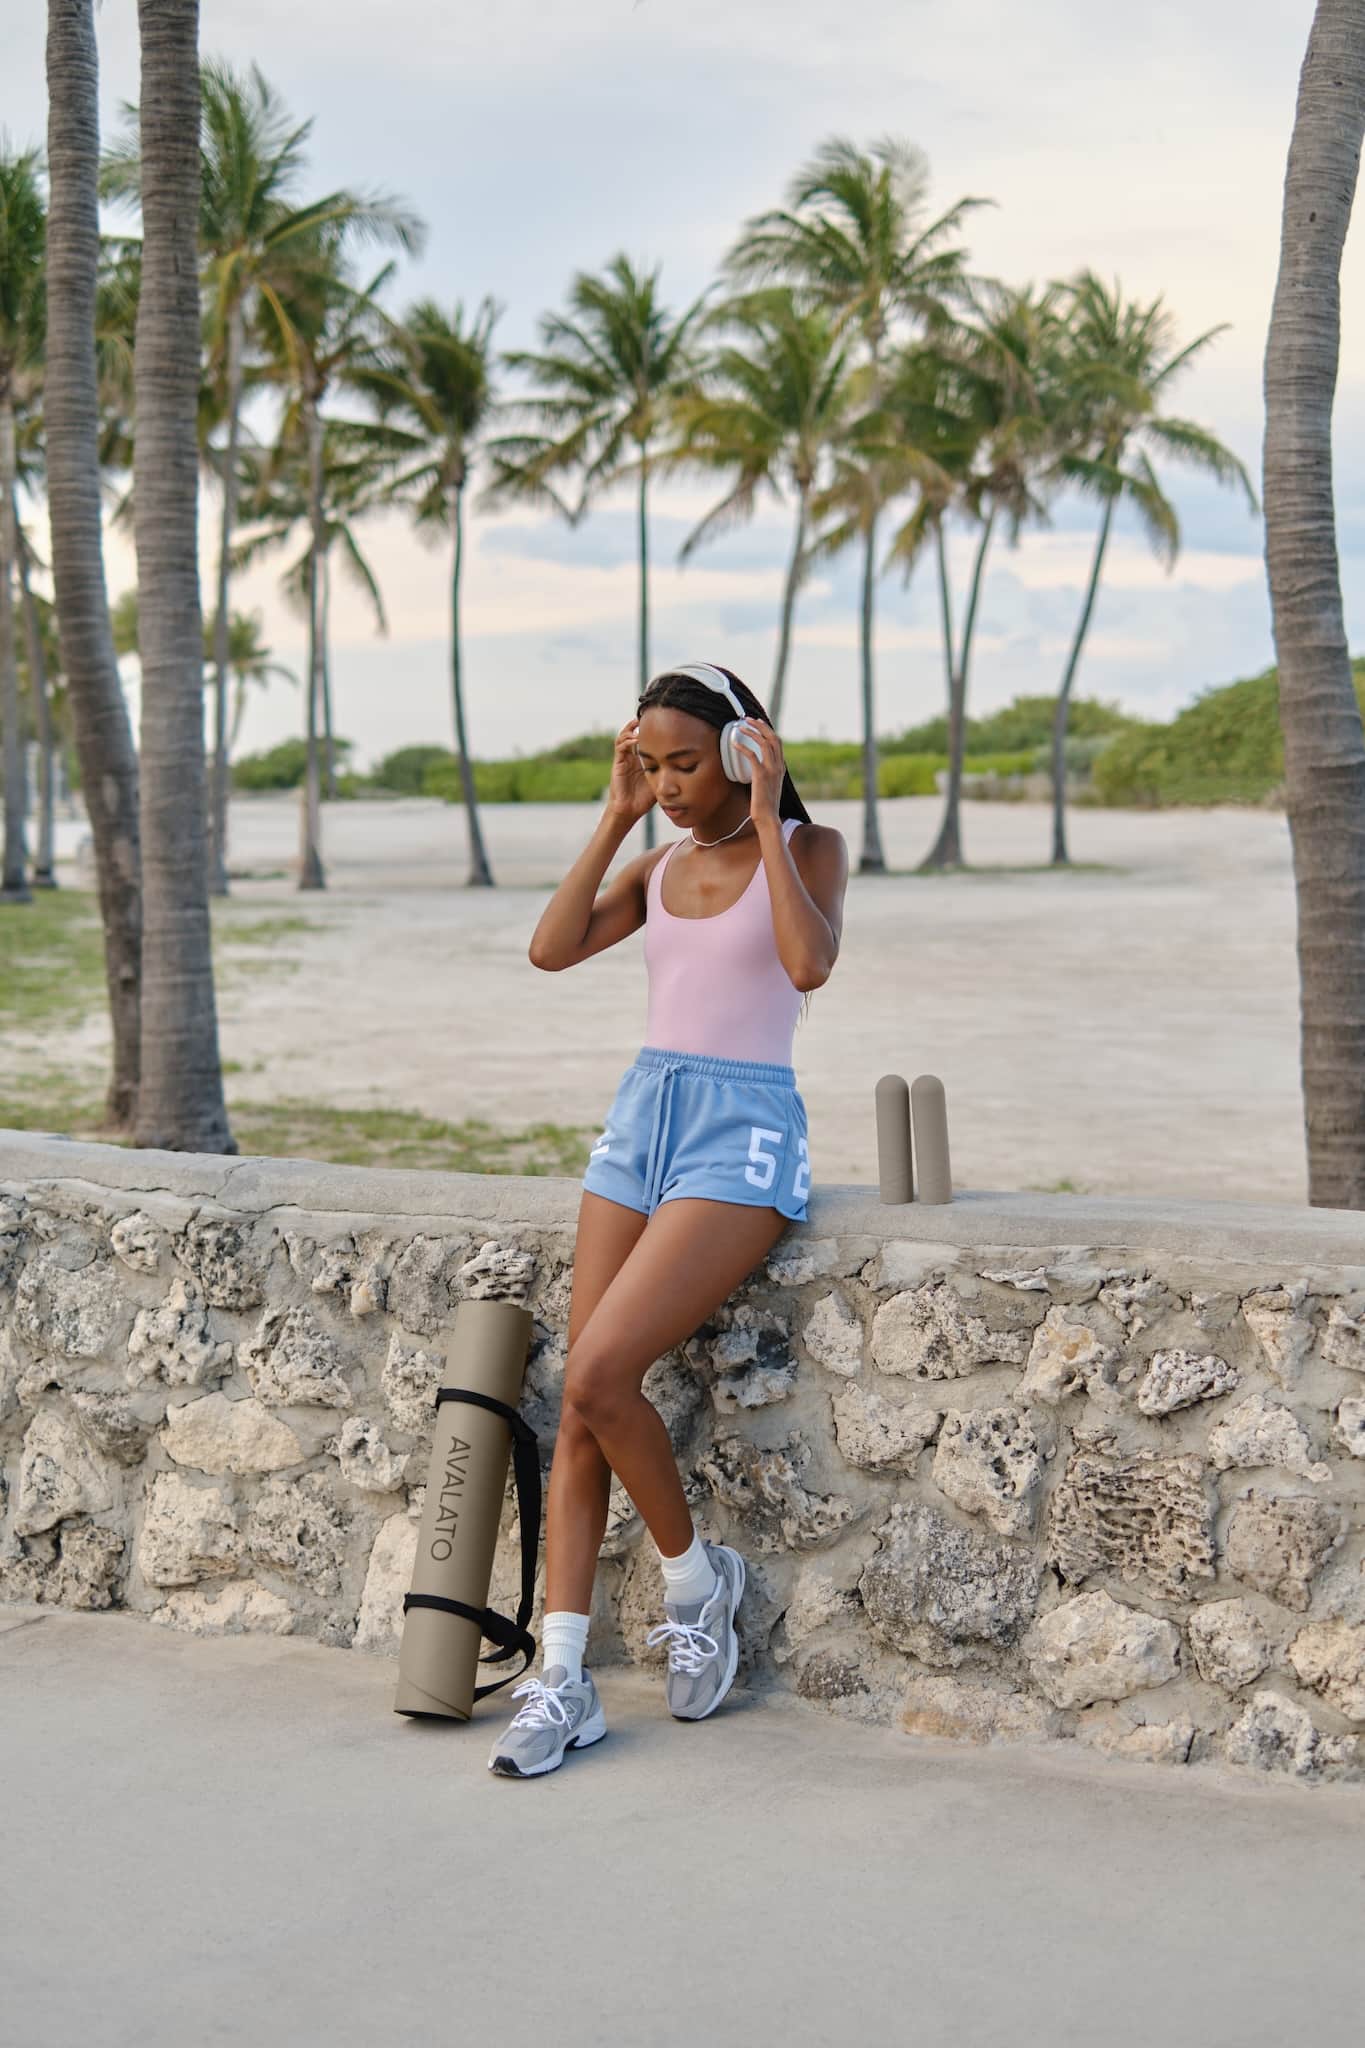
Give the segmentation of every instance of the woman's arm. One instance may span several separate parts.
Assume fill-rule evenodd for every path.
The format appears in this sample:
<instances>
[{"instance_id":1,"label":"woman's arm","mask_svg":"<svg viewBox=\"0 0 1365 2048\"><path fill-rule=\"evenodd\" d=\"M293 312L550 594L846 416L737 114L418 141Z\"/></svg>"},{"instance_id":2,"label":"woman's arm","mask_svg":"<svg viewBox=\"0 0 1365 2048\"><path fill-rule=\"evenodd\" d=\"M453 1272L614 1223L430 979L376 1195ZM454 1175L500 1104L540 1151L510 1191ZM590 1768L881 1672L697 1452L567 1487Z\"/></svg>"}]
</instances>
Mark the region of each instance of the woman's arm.
<instances>
[{"instance_id":1,"label":"woman's arm","mask_svg":"<svg viewBox=\"0 0 1365 2048\"><path fill-rule=\"evenodd\" d=\"M826 982L837 958L841 939L843 902L848 872L848 856L843 836L837 829L812 824L799 827L803 842L799 864L782 832L780 819L764 815L755 820L766 868L776 945L780 959L795 987L805 992Z\"/></svg>"},{"instance_id":2,"label":"woman's arm","mask_svg":"<svg viewBox=\"0 0 1365 2048\"><path fill-rule=\"evenodd\" d=\"M639 719L631 718L617 733L609 790L604 809L588 843L562 881L541 915L527 951L533 965L552 972L574 965L628 936L644 923L646 914L645 885L650 864L662 851L653 848L627 864L606 889L598 893L602 878L625 837L655 802L640 766L637 749Z\"/></svg>"},{"instance_id":3,"label":"woman's arm","mask_svg":"<svg viewBox=\"0 0 1365 2048\"><path fill-rule=\"evenodd\" d=\"M599 895L600 882L617 850L639 819L605 808L590 839L544 909L527 951L533 965L551 972L572 966L630 935L644 923L646 911L645 880L649 861L665 849L654 849L629 862Z\"/></svg>"},{"instance_id":4,"label":"woman's arm","mask_svg":"<svg viewBox=\"0 0 1365 2048\"><path fill-rule=\"evenodd\" d=\"M768 883L776 945L782 964L795 987L803 992L816 988L826 981L838 956L848 864L847 850L842 834L834 828L803 823L801 856L798 862L783 834L778 802L786 772L784 750L776 730L765 721L752 716L744 721L746 732L757 741L758 753L752 772L750 811L760 842Z\"/></svg>"}]
</instances>

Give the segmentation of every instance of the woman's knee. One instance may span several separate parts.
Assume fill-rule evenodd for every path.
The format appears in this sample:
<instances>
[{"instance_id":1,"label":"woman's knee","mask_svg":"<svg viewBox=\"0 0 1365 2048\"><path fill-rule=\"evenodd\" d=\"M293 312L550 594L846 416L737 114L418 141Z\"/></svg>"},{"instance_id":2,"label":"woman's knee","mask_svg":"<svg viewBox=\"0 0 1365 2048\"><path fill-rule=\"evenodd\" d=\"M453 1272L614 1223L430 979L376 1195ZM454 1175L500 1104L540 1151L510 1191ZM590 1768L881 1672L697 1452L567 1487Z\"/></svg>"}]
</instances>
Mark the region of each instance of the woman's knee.
<instances>
[{"instance_id":1,"label":"woman's knee","mask_svg":"<svg viewBox=\"0 0 1365 2048\"><path fill-rule=\"evenodd\" d=\"M556 1437L557 1450L560 1446L569 1454L591 1450L601 1455L594 1433L585 1416L571 1400L567 1382L562 1398Z\"/></svg>"},{"instance_id":2,"label":"woman's knee","mask_svg":"<svg viewBox=\"0 0 1365 2048\"><path fill-rule=\"evenodd\" d=\"M609 1360L589 1355L579 1356L572 1347L566 1365L562 1405L563 1417L571 1428L581 1428L596 1438L600 1430L609 1430L635 1400L637 1390L623 1382L619 1369L614 1370Z\"/></svg>"}]
</instances>

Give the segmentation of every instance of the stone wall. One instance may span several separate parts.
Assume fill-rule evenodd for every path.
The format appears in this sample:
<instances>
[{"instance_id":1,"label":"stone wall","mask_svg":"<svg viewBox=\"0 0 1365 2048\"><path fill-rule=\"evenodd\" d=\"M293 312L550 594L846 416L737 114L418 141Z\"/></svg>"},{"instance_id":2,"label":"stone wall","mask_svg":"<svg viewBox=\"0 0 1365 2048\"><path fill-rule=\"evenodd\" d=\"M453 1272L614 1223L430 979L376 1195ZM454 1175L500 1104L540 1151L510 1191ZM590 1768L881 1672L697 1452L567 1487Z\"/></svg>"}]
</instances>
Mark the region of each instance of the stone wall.
<instances>
[{"instance_id":1,"label":"stone wall","mask_svg":"<svg viewBox=\"0 0 1365 2048\"><path fill-rule=\"evenodd\" d=\"M973 1739L1076 1739L1109 1753L1178 1763L1206 1756L1309 1778L1362 1775L1365 1757L1365 1218L1342 1212L974 1194L946 1208L884 1207L867 1188L821 1189L763 1266L648 1376L701 1527L745 1552L744 1674L855 1717ZM463 1295L523 1300L536 1319L523 1405L549 1466L565 1358L578 1192L576 1181L363 1171L296 1162L185 1157L0 1133L0 1599L140 1610L162 1625L203 1633L265 1630L393 1653L411 1570L443 1334ZM653 1661L643 1638L663 1611L653 1545L618 1487L596 1582L591 1659ZM510 1475L493 1604L515 1607L518 1552Z\"/></svg>"}]
</instances>

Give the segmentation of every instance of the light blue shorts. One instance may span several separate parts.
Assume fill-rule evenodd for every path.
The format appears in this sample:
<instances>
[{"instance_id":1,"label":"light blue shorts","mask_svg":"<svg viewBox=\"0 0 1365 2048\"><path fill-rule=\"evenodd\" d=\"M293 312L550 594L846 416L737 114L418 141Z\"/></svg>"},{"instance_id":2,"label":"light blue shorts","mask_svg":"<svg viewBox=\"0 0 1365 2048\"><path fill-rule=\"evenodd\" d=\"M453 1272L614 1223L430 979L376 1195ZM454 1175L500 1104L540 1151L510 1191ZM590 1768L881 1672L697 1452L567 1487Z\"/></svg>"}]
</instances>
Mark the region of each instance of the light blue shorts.
<instances>
[{"instance_id":1,"label":"light blue shorts","mask_svg":"<svg viewBox=\"0 0 1365 2048\"><path fill-rule=\"evenodd\" d=\"M776 1208L789 1219L805 1222L810 1184L807 1112L790 1065L680 1052L646 1045L624 1073L581 1180L584 1189L649 1215L663 1201L686 1196Z\"/></svg>"}]
</instances>

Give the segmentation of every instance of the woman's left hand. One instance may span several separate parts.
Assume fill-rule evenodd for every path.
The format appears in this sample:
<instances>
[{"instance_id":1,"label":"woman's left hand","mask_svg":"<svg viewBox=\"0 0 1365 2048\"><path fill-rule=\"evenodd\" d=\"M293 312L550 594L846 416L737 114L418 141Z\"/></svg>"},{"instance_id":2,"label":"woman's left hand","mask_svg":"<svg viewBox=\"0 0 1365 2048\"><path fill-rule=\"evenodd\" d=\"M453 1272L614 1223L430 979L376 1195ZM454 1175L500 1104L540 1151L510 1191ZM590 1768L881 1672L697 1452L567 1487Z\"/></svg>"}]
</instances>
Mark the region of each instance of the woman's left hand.
<instances>
[{"instance_id":1,"label":"woman's left hand","mask_svg":"<svg viewBox=\"0 0 1365 2048\"><path fill-rule=\"evenodd\" d=\"M754 717L743 720L745 735L752 735L762 750L762 758L755 758L747 747L752 764L750 815L755 818L765 815L775 818L779 815L779 803L786 767L781 740L772 726Z\"/></svg>"}]
</instances>

